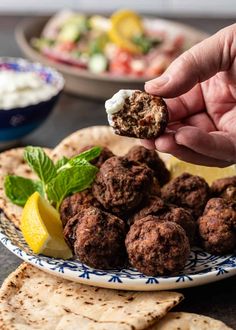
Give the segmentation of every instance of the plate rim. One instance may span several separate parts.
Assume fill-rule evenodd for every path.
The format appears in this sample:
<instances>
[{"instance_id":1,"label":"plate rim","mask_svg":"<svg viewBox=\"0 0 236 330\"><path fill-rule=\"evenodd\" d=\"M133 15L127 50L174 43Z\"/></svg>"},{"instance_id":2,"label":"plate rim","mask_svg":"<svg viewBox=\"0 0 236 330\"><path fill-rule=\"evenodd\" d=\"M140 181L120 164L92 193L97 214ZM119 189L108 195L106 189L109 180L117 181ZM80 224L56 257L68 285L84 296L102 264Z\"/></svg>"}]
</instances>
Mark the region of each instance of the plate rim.
<instances>
[{"instance_id":1,"label":"plate rim","mask_svg":"<svg viewBox=\"0 0 236 330\"><path fill-rule=\"evenodd\" d=\"M10 238L5 232L0 221L0 242L11 252L19 258L44 271L59 277L73 281L89 285L119 290L144 291L151 291L179 289L201 285L214 282L236 275L236 267L232 266L228 266L220 267L223 262L214 267L217 268L206 273L202 272L199 274L181 274L177 276L160 276L156 277L150 276L145 276L145 280L141 278L132 279L127 277L124 282L114 281L108 281L108 275L110 278L115 278L116 276L106 274L102 276L99 276L88 271L86 273L86 267L91 268L85 265L85 270L84 274L88 274L88 278L81 277L82 274L75 276L77 272L66 268L66 273L59 268L50 268L46 258L60 262L60 259L52 258L42 255L43 259L41 259L41 255L30 254L18 246L14 244ZM228 255L225 261L231 258L236 258L236 253ZM98 272L109 272L109 270L94 270ZM1 217L5 215L2 212ZM19 231L16 227L15 230Z\"/></svg>"}]
</instances>

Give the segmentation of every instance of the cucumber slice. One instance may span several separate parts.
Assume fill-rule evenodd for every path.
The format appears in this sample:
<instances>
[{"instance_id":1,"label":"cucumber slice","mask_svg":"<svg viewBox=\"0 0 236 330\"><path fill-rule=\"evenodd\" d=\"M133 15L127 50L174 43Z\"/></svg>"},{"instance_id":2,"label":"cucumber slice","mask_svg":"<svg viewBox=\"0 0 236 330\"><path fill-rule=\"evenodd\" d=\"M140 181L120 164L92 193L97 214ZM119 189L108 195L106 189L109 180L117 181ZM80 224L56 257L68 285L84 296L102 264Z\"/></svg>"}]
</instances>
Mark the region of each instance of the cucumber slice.
<instances>
[{"instance_id":1,"label":"cucumber slice","mask_svg":"<svg viewBox=\"0 0 236 330\"><path fill-rule=\"evenodd\" d=\"M88 21L86 17L82 15L74 15L68 19L62 27L58 35L58 41L64 42L67 41L74 42L78 41L81 35L85 33L88 29Z\"/></svg>"},{"instance_id":2,"label":"cucumber slice","mask_svg":"<svg viewBox=\"0 0 236 330\"><path fill-rule=\"evenodd\" d=\"M60 32L58 36L58 41L62 42L71 41L69 42L74 42L79 39L80 35L80 32L77 26L73 24L68 24L63 27L63 28Z\"/></svg>"},{"instance_id":3,"label":"cucumber slice","mask_svg":"<svg viewBox=\"0 0 236 330\"><path fill-rule=\"evenodd\" d=\"M108 63L107 58L102 54L95 54L90 57L88 65L89 70L94 73L101 73L105 71L106 71Z\"/></svg>"}]
</instances>

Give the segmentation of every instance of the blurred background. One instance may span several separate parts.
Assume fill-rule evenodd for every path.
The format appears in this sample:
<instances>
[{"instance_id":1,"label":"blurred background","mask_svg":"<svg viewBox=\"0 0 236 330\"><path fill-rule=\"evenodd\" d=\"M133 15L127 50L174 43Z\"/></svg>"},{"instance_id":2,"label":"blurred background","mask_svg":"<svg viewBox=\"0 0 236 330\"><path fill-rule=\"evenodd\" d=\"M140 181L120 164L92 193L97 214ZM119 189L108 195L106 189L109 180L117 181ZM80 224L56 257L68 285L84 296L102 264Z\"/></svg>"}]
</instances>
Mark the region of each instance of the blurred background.
<instances>
[{"instance_id":1,"label":"blurred background","mask_svg":"<svg viewBox=\"0 0 236 330\"><path fill-rule=\"evenodd\" d=\"M105 0L98 1L94 0L59 0L55 1L41 0L40 1L34 0L0 0L0 10L4 13L31 14L35 15L42 14L51 14L60 9L69 8L94 13L95 11L98 13L110 13L115 10L128 7L131 9L144 13L151 13L155 15L160 15L182 17L184 16L189 17L203 17L210 18L214 17L229 18L235 18L236 14L236 4L234 0L207 0L209 1L201 0L159 0L155 1L149 0L141 1L143 0L132 0L128 2L124 0L119 0L115 1Z\"/></svg>"},{"instance_id":2,"label":"blurred background","mask_svg":"<svg viewBox=\"0 0 236 330\"><path fill-rule=\"evenodd\" d=\"M45 23L50 16L63 9L70 9L79 12L84 13L100 15L104 14L108 16L117 10L127 8L132 10L141 15L148 15L173 21L182 23L194 28L201 33L212 34L222 28L235 22L236 12L236 4L235 0L197 0L160 0L156 1L148 0L143 1L139 0L131 1L121 0L117 1L103 0L98 1L92 0L59 0L55 1L43 0L38 1L34 0L0 0L0 56L31 58L48 65L47 61L35 54L35 50L29 49L31 47L29 39L32 37L34 29L39 30L38 26L42 27L42 21L37 21L43 18ZM78 129L93 125L107 124L107 121L104 108L104 101L94 96L94 92L98 87L97 94L101 95L103 90L106 96L111 94L110 89L113 84L113 80L119 80L119 78L112 78L112 82L107 78L109 84L103 85L105 79L94 75L87 80L78 80L78 73L73 65L69 69L65 68L65 72L70 71L70 85L74 91L72 94L67 88L62 92L59 101L53 111L47 119L41 126L30 134L14 141L14 144L21 145L32 144L53 147L63 138ZM141 78L136 76L127 82L121 79L120 84L116 85L112 90L121 86L128 88L133 86L132 84L138 82L141 89L146 77ZM68 81L68 76L61 67L52 62L48 63L60 71L66 79L66 88ZM31 25L27 25L22 32L22 22L28 22L30 19ZM0 148L8 147L5 144L0 142ZM16 34L18 34L18 44L16 40ZM19 35L21 35L21 40L19 44Z\"/></svg>"}]
</instances>

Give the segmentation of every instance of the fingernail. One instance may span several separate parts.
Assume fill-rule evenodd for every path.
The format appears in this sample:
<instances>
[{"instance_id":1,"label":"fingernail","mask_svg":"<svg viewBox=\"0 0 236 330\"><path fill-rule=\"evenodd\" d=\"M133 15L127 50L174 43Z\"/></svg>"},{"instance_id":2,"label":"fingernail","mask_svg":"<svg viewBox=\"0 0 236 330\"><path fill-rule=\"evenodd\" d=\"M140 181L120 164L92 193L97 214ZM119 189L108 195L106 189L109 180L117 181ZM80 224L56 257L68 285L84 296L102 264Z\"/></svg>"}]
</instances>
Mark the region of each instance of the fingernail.
<instances>
[{"instance_id":1,"label":"fingernail","mask_svg":"<svg viewBox=\"0 0 236 330\"><path fill-rule=\"evenodd\" d=\"M165 75L163 75L161 76L156 78L148 81L145 84L145 86L151 87L149 86L161 87L166 84L169 80L169 76Z\"/></svg>"}]
</instances>

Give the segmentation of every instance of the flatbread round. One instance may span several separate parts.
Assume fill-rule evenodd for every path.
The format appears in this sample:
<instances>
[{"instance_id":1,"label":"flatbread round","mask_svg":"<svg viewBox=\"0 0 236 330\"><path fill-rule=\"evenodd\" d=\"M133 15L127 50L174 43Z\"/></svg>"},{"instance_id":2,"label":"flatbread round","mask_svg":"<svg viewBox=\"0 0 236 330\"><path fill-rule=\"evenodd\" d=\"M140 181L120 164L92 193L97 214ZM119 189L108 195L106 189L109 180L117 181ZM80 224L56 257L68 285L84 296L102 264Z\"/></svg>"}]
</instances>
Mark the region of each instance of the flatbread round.
<instances>
[{"instance_id":1,"label":"flatbread round","mask_svg":"<svg viewBox=\"0 0 236 330\"><path fill-rule=\"evenodd\" d=\"M26 178L35 179L36 177L30 168L26 163L23 156L24 148L16 148L0 153L0 210L2 210L9 220L11 220L17 228L19 228L21 215L22 213L22 208L14 204L9 200L5 194L4 189L4 184L5 176L10 174L22 176ZM52 150L44 148L45 151L49 156Z\"/></svg>"},{"instance_id":2,"label":"flatbread round","mask_svg":"<svg viewBox=\"0 0 236 330\"><path fill-rule=\"evenodd\" d=\"M168 311L182 300L183 296L181 293L158 291L160 292L137 292L121 291L92 287L64 280L46 273L30 265L24 263L6 279L0 291L0 330L32 330L36 329L59 330L73 330L77 329L82 330L136 330L146 329L163 317Z\"/></svg>"},{"instance_id":3,"label":"flatbread round","mask_svg":"<svg viewBox=\"0 0 236 330\"><path fill-rule=\"evenodd\" d=\"M117 136L112 130L109 126L94 126L86 128L77 131L70 135L60 142L54 150L53 154L56 159L61 156L71 157L76 155L80 149L86 146L91 145L105 146L109 148L115 155L121 156L128 152L129 149L135 145L140 144L138 139Z\"/></svg>"},{"instance_id":4,"label":"flatbread round","mask_svg":"<svg viewBox=\"0 0 236 330\"><path fill-rule=\"evenodd\" d=\"M161 320L155 325L149 328L149 330L234 330L229 327L222 322L218 320L202 315L192 313L178 312L170 312Z\"/></svg>"}]
</instances>

